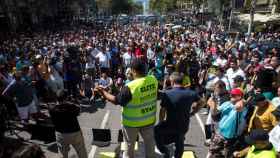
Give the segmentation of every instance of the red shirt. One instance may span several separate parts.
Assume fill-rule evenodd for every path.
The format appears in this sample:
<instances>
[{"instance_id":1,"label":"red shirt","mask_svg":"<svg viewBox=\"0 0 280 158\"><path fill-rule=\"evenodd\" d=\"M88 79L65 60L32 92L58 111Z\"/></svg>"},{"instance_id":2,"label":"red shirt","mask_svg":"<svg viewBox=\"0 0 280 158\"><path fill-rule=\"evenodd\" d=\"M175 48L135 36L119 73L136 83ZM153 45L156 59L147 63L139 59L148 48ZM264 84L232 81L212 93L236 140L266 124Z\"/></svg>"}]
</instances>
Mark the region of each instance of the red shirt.
<instances>
[{"instance_id":1,"label":"red shirt","mask_svg":"<svg viewBox=\"0 0 280 158\"><path fill-rule=\"evenodd\" d=\"M136 58L139 58L143 56L144 54L143 53L139 47L138 46L135 50L135 54Z\"/></svg>"}]
</instances>

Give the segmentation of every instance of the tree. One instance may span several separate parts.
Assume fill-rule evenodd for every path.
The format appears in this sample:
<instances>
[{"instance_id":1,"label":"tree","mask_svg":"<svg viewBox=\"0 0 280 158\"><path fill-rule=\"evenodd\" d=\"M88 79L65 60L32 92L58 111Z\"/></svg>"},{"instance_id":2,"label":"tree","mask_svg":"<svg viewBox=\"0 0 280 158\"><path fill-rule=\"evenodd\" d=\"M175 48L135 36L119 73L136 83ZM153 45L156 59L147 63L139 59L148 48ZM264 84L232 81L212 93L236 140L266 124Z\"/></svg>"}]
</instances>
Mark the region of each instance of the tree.
<instances>
[{"instance_id":1,"label":"tree","mask_svg":"<svg viewBox=\"0 0 280 158\"><path fill-rule=\"evenodd\" d=\"M96 0L97 8L98 8L98 12L104 14L104 13L109 14L110 11L111 13L112 8L112 4L113 0Z\"/></svg>"},{"instance_id":2,"label":"tree","mask_svg":"<svg viewBox=\"0 0 280 158\"><path fill-rule=\"evenodd\" d=\"M133 2L126 0L113 0L112 5L112 13L116 15L123 13L129 14L130 11L132 7Z\"/></svg>"},{"instance_id":3,"label":"tree","mask_svg":"<svg viewBox=\"0 0 280 158\"><path fill-rule=\"evenodd\" d=\"M256 4L256 0L252 0L251 4L250 15L250 19L248 27L248 35L251 35L253 25L254 19L255 10Z\"/></svg>"},{"instance_id":4,"label":"tree","mask_svg":"<svg viewBox=\"0 0 280 158\"><path fill-rule=\"evenodd\" d=\"M204 0L192 0L195 10L199 10L200 6L204 3Z\"/></svg>"},{"instance_id":5,"label":"tree","mask_svg":"<svg viewBox=\"0 0 280 158\"><path fill-rule=\"evenodd\" d=\"M177 7L176 5L178 0L150 0L150 7L151 9L160 13L164 13L168 11L170 11L178 8Z\"/></svg>"},{"instance_id":6,"label":"tree","mask_svg":"<svg viewBox=\"0 0 280 158\"><path fill-rule=\"evenodd\" d=\"M134 14L134 15L143 13L143 9L144 9L142 4L140 3L132 3L131 6L130 13Z\"/></svg>"},{"instance_id":7,"label":"tree","mask_svg":"<svg viewBox=\"0 0 280 158\"><path fill-rule=\"evenodd\" d=\"M271 12L271 14L275 14L275 13L280 11L280 0L273 0L273 6Z\"/></svg>"}]
</instances>

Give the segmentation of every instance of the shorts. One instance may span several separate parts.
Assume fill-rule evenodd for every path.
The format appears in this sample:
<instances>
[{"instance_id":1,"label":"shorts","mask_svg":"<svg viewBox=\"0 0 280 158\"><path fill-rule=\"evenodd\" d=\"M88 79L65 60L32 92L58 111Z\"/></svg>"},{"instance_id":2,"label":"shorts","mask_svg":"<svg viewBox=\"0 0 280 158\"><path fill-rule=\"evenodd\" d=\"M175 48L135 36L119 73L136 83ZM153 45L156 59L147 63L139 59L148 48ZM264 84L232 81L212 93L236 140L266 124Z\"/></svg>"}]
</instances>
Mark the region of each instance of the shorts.
<instances>
[{"instance_id":1,"label":"shorts","mask_svg":"<svg viewBox=\"0 0 280 158\"><path fill-rule=\"evenodd\" d=\"M29 118L29 114L32 114L37 113L37 110L34 99L28 106L21 107L17 106L17 111L18 109L19 116L21 120L27 120Z\"/></svg>"}]
</instances>

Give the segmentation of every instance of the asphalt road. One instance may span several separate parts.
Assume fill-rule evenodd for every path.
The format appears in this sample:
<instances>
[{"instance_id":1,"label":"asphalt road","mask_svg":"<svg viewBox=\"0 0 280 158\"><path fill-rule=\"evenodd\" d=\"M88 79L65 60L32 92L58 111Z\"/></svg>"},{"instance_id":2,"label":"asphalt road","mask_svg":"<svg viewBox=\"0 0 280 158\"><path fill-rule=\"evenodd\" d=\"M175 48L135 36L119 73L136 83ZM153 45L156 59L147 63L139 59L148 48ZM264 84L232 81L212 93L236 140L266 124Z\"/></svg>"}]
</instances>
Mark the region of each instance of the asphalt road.
<instances>
[{"instance_id":1,"label":"asphalt road","mask_svg":"<svg viewBox=\"0 0 280 158\"><path fill-rule=\"evenodd\" d=\"M117 141L118 135L118 130L122 128L120 123L121 119L121 106L116 106L110 103L106 103L106 105L99 103L94 104L96 105L82 105L82 112L79 117L79 121L82 129L85 140L86 147L88 152L89 158L100 158L100 152L114 152L119 146ZM207 148L204 144L204 137L201 126L199 123L199 118L203 122L205 122L206 116L201 114L199 114L205 110L203 109L197 114L199 115L191 117L190 128L186 135L185 144L185 150L194 152L197 158L205 158L207 154ZM112 137L112 144L108 147L100 148L91 145L92 139L92 128L101 128L110 129ZM46 154L47 158L59 158L56 150L55 144L47 146L42 146L42 147ZM142 142L140 137L139 149L136 152L136 157L143 158L144 156L144 151ZM72 146L70 151L69 158L77 158L76 154Z\"/></svg>"}]
</instances>

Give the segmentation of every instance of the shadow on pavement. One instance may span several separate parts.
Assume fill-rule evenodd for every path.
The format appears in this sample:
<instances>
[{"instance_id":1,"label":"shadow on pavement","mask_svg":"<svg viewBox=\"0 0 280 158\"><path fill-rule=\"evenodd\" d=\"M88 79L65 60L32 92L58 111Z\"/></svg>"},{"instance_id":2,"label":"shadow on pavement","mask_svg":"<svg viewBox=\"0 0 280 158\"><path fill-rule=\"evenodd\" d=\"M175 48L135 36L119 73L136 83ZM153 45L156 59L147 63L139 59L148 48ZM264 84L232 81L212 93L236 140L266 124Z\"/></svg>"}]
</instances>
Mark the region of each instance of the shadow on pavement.
<instances>
[{"instance_id":1,"label":"shadow on pavement","mask_svg":"<svg viewBox=\"0 0 280 158\"><path fill-rule=\"evenodd\" d=\"M184 144L184 147L198 147L196 145L188 144Z\"/></svg>"},{"instance_id":2,"label":"shadow on pavement","mask_svg":"<svg viewBox=\"0 0 280 158\"><path fill-rule=\"evenodd\" d=\"M98 99L98 100L93 101L95 102L86 101L82 101L80 104L82 114L83 113L94 113L98 111L98 109L104 109L106 105L106 102L101 101L103 100Z\"/></svg>"},{"instance_id":3,"label":"shadow on pavement","mask_svg":"<svg viewBox=\"0 0 280 158\"><path fill-rule=\"evenodd\" d=\"M46 148L48 149L46 150L52 151L50 152L58 153L58 148L56 143L54 143Z\"/></svg>"}]
</instances>

